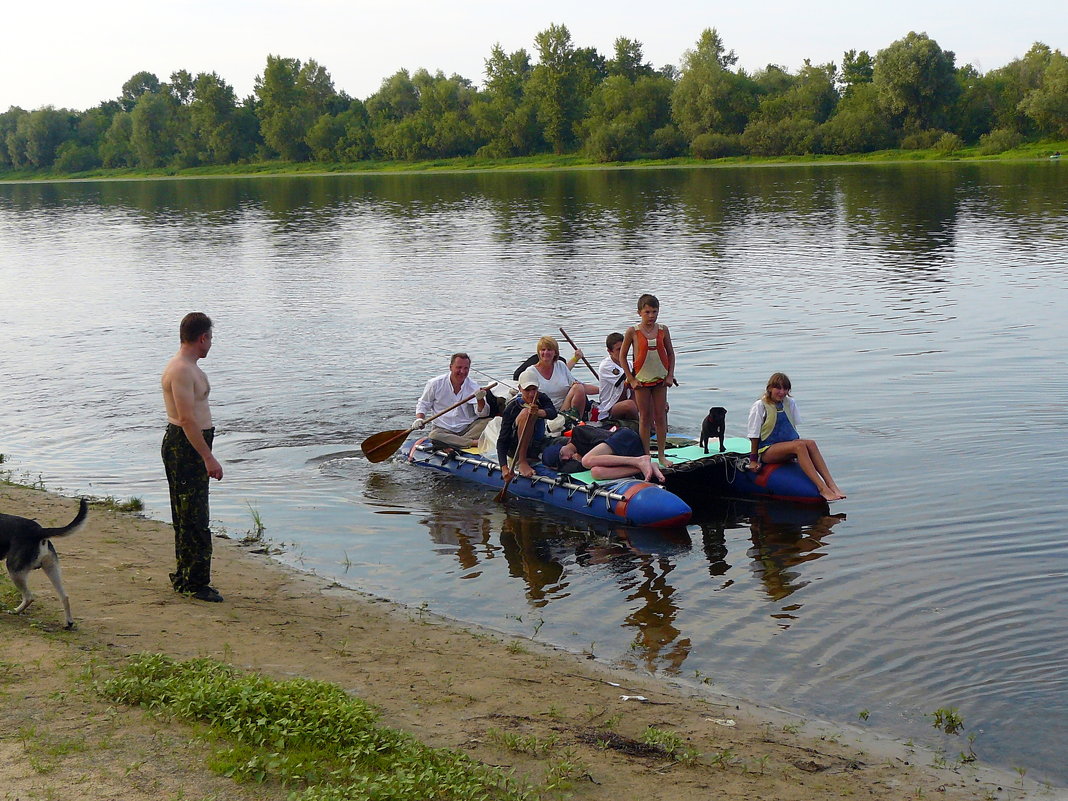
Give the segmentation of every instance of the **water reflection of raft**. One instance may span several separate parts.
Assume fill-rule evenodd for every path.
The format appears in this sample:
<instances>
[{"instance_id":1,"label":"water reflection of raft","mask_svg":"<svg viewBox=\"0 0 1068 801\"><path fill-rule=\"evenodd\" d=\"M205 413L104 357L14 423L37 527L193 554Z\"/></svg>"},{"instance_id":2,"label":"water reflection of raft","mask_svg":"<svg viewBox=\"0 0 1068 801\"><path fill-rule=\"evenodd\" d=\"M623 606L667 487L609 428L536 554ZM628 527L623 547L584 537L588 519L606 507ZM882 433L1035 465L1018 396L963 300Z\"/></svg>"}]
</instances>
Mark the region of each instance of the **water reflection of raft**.
<instances>
[{"instance_id":1,"label":"water reflection of raft","mask_svg":"<svg viewBox=\"0 0 1068 801\"><path fill-rule=\"evenodd\" d=\"M675 494L660 486L634 478L594 482L588 473L567 475L537 464L534 478L515 477L509 486L509 494L538 501L554 507L629 526L666 527L685 525L692 515L690 506ZM441 450L434 447L425 436L405 442L401 452L409 463L440 471L499 490L503 485L500 468L496 461L477 453L460 450Z\"/></svg>"},{"instance_id":2,"label":"water reflection of raft","mask_svg":"<svg viewBox=\"0 0 1068 801\"><path fill-rule=\"evenodd\" d=\"M750 472L745 469L751 442L746 438L735 437L724 439L725 453L718 453L718 441L714 440L709 443L709 453L691 441L684 441L673 447L669 444L666 453L675 466L665 472L665 487L693 506L707 503L711 498L727 496L760 497L804 503L825 503L814 484L796 463L762 465L758 472ZM679 442L679 438L672 436L668 442Z\"/></svg>"}]
</instances>

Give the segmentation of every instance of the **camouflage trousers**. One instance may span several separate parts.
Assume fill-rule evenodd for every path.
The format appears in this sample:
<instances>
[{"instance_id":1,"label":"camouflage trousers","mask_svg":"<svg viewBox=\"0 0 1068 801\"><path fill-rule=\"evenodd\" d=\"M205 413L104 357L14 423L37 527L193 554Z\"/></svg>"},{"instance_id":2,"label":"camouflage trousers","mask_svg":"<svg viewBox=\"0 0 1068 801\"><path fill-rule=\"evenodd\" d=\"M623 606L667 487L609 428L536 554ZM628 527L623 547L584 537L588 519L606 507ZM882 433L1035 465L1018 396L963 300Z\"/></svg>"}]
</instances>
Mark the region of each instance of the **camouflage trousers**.
<instances>
[{"instance_id":1,"label":"camouflage trousers","mask_svg":"<svg viewBox=\"0 0 1068 801\"><path fill-rule=\"evenodd\" d=\"M212 549L211 532L209 526L209 478L202 458L189 442L182 428L173 424L168 424L162 443L161 453L169 485L172 517L175 538L176 572L170 574L171 584L178 592L194 592L209 585ZM214 428L202 432L209 447L213 444Z\"/></svg>"}]
</instances>

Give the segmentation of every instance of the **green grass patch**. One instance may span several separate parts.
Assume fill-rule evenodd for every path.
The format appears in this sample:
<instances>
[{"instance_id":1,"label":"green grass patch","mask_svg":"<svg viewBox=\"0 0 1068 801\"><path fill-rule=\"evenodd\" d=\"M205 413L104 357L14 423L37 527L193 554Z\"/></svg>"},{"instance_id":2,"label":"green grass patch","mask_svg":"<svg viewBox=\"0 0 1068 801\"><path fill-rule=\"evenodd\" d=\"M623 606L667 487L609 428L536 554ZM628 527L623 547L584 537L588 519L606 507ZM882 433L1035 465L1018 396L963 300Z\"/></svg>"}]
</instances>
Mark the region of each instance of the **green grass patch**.
<instances>
[{"instance_id":1,"label":"green grass patch","mask_svg":"<svg viewBox=\"0 0 1068 801\"><path fill-rule=\"evenodd\" d=\"M137 497L132 497L127 500L122 500L110 495L102 497L93 497L88 499L93 506L99 507L109 511L125 513L138 513L143 512L144 508L143 500Z\"/></svg>"},{"instance_id":2,"label":"green grass patch","mask_svg":"<svg viewBox=\"0 0 1068 801\"><path fill-rule=\"evenodd\" d=\"M46 487L42 475L38 474L35 480L27 471L16 474L14 470L0 470L0 484L18 487L40 491L45 491Z\"/></svg>"},{"instance_id":3,"label":"green grass patch","mask_svg":"<svg viewBox=\"0 0 1068 801\"><path fill-rule=\"evenodd\" d=\"M667 731L650 725L643 734L641 740L645 744L662 748L670 756L680 762L691 764L695 761L699 754L695 749L688 745L682 737L676 733Z\"/></svg>"},{"instance_id":4,"label":"green grass patch","mask_svg":"<svg viewBox=\"0 0 1068 801\"><path fill-rule=\"evenodd\" d=\"M456 751L428 747L407 734L377 725L377 713L366 703L329 683L304 679L279 681L243 672L210 659L176 661L159 653L136 656L114 677L101 685L102 695L115 702L141 706L182 721L202 725L222 744L210 761L210 767L221 774L245 781L274 781L296 788L290 797L296 801L507 801L537 798L540 790L520 783L505 772L481 764Z\"/></svg>"},{"instance_id":5,"label":"green grass patch","mask_svg":"<svg viewBox=\"0 0 1068 801\"><path fill-rule=\"evenodd\" d=\"M10 580L6 571L0 572L0 607L7 609L12 609L18 605L21 601L21 594Z\"/></svg>"}]
</instances>

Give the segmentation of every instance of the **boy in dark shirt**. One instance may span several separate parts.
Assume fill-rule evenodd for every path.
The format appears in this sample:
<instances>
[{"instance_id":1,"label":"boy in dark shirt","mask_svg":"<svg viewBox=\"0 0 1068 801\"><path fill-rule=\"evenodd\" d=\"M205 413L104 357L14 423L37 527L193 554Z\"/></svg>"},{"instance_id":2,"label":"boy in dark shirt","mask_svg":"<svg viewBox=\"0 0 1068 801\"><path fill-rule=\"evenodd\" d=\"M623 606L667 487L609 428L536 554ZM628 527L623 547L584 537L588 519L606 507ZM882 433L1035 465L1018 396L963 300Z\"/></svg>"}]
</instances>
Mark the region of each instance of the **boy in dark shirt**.
<instances>
[{"instance_id":1,"label":"boy in dark shirt","mask_svg":"<svg viewBox=\"0 0 1068 801\"><path fill-rule=\"evenodd\" d=\"M501 427L497 442L497 452L503 478L507 481L511 479L514 468L521 476L532 477L535 472L529 461L539 457L545 438L545 421L555 419L558 413L552 401L546 394L539 391L537 380L525 374L520 381L520 393L507 403L502 413ZM509 457L515 453L514 465L509 465Z\"/></svg>"}]
</instances>

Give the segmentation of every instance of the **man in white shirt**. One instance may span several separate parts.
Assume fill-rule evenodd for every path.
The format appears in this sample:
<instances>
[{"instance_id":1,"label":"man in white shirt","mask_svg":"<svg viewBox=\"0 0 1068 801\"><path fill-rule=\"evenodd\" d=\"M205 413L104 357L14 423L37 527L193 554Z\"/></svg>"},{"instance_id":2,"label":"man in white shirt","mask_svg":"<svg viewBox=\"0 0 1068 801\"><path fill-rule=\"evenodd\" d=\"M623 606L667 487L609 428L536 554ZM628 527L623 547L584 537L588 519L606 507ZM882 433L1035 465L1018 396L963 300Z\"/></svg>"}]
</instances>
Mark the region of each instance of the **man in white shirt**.
<instances>
[{"instance_id":1,"label":"man in white shirt","mask_svg":"<svg viewBox=\"0 0 1068 801\"><path fill-rule=\"evenodd\" d=\"M607 355L598 366L599 388L599 414L600 418L609 417L617 419L638 419L638 410L628 383L624 379L624 375L620 362L620 355L624 338L622 334L612 333L606 339Z\"/></svg>"},{"instance_id":2,"label":"man in white shirt","mask_svg":"<svg viewBox=\"0 0 1068 801\"><path fill-rule=\"evenodd\" d=\"M465 403L433 420L429 436L434 441L461 448L474 447L492 415L485 399L486 391L469 378L471 360L467 353L456 353L451 356L449 372L428 381L417 403L413 428L424 428L427 419L470 396L475 396Z\"/></svg>"}]
</instances>

